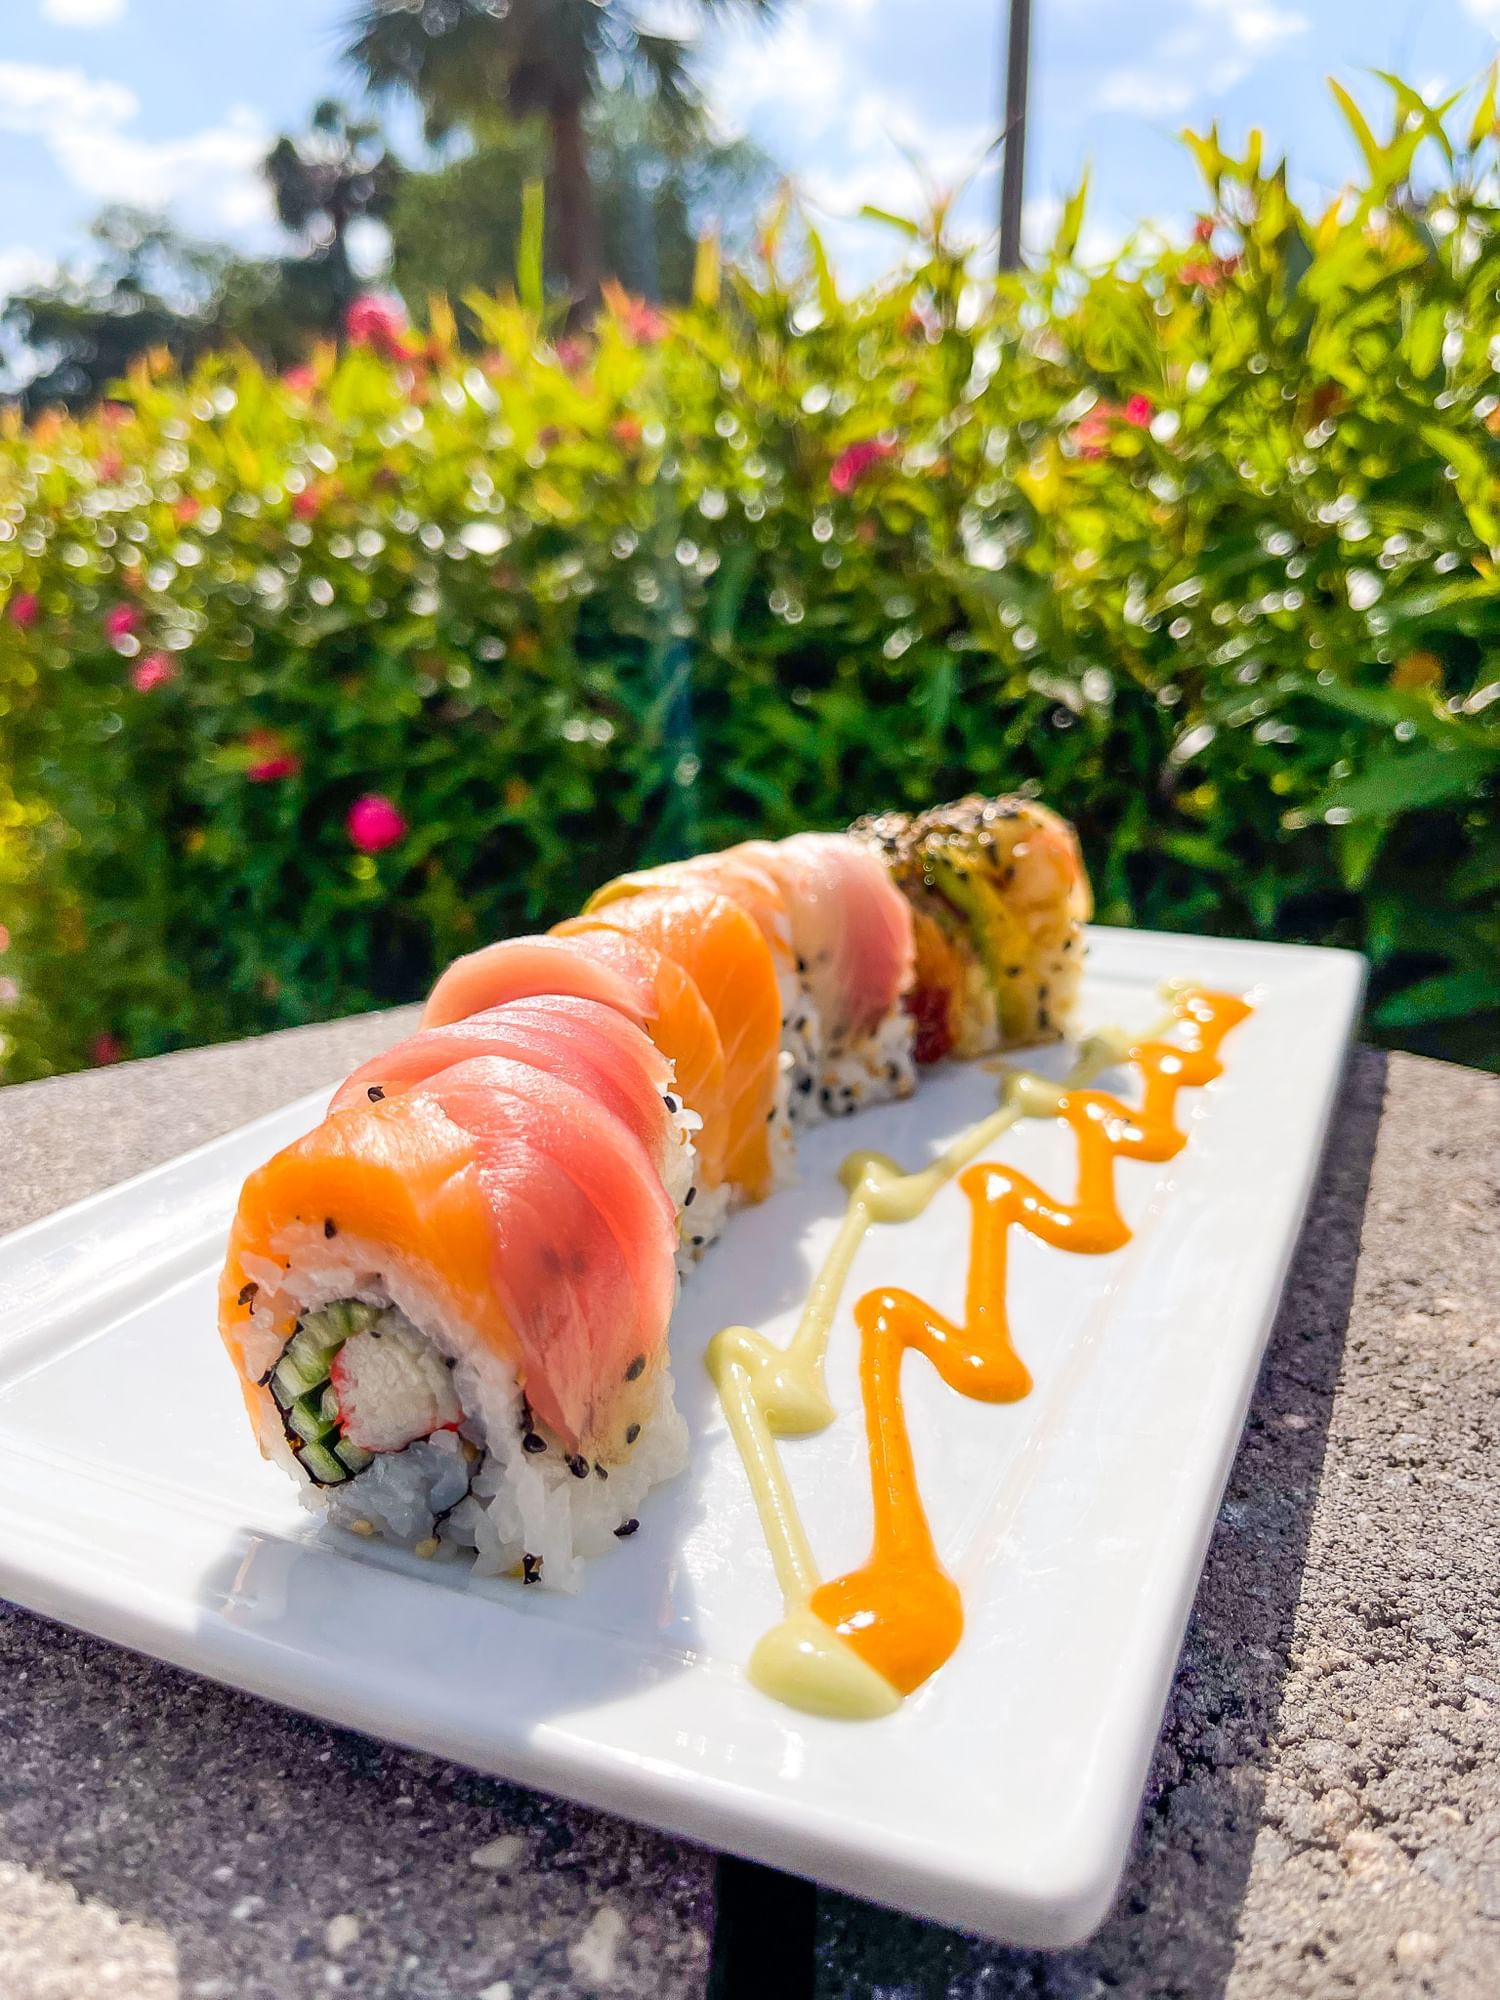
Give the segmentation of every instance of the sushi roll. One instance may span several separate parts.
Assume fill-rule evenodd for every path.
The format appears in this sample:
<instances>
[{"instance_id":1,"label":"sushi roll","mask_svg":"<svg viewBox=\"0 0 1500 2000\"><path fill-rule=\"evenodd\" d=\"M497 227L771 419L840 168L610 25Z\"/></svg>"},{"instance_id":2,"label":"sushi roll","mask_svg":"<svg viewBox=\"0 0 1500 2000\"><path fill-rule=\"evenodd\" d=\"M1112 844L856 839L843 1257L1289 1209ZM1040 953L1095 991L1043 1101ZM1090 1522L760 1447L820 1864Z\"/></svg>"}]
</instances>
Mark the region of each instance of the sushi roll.
<instances>
[{"instance_id":1,"label":"sushi roll","mask_svg":"<svg viewBox=\"0 0 1500 2000\"><path fill-rule=\"evenodd\" d=\"M353 1533L377 1534L427 1555L463 1551L480 1572L572 1589L581 1559L634 1532L646 1492L686 1463L686 1432L672 1399L666 1336L677 1290L678 1217L690 1203L692 1130L663 1058L644 1032L605 1008L608 1026L575 1004L548 1025L494 1017L419 1054L407 1043L348 1083L324 1122L252 1175L243 1189L220 1287L220 1325L260 1446L296 1478L305 1502Z\"/></svg>"},{"instance_id":2,"label":"sushi roll","mask_svg":"<svg viewBox=\"0 0 1500 2000\"><path fill-rule=\"evenodd\" d=\"M844 1115L873 1103L910 1094L915 1082L912 1023L904 1003L914 970L913 914L879 860L865 844L841 834L805 833L777 842L750 842L729 851L730 857L753 861L770 875L783 894L789 916L798 994L794 1015L799 1029L790 1047L792 1100L799 1123Z\"/></svg>"},{"instance_id":3,"label":"sushi roll","mask_svg":"<svg viewBox=\"0 0 1500 2000\"><path fill-rule=\"evenodd\" d=\"M1073 829L1057 814L1028 798L974 796L915 815L885 813L856 821L850 833L880 859L911 908L915 928L915 972L907 1003L913 1021L915 1060L926 1064L950 1055L963 1058L1054 1039L1067 1031L1083 967L1085 925L1092 912L1092 896Z\"/></svg>"}]
</instances>

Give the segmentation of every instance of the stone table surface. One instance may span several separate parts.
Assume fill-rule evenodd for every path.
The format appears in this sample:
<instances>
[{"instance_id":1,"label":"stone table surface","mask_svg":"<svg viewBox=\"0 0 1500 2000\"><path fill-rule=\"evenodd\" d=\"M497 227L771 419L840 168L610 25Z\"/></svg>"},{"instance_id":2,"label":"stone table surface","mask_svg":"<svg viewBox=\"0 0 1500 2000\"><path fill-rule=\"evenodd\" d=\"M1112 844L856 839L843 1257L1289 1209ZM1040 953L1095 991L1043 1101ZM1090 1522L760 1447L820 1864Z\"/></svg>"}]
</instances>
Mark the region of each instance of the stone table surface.
<instances>
[{"instance_id":1,"label":"stone table surface","mask_svg":"<svg viewBox=\"0 0 1500 2000\"><path fill-rule=\"evenodd\" d=\"M687 1845L285 1712L0 1605L0 1995L5 2000L292 2000L341 1991L409 2000L541 2000L587 1994L762 2000L977 2000L1004 1995L1271 1996L1494 1995L1500 1958L1500 1481L1500 1080L1365 1049L1352 1058L1322 1173L1203 1576L1121 1898L1091 1944L1056 1956L1007 1950L831 1894L810 1895L766 1870L734 1876L733 1950L714 1955L715 1858ZM331 1080L407 1027L403 1011L0 1091L0 1230L24 1223Z\"/></svg>"}]
</instances>

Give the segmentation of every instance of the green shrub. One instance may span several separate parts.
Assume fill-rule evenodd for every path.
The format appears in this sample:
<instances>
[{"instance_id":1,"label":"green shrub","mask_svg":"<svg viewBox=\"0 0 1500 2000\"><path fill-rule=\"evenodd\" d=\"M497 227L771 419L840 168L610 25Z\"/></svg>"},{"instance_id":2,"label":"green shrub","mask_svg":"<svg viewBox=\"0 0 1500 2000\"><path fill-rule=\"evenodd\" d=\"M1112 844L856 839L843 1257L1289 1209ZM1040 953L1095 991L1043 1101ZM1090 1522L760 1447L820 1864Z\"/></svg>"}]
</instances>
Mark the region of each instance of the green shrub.
<instances>
[{"instance_id":1,"label":"green shrub","mask_svg":"<svg viewBox=\"0 0 1500 2000\"><path fill-rule=\"evenodd\" d=\"M1077 202L1044 269L1000 284L977 277L935 216L889 283L841 298L818 245L783 253L773 222L756 273L721 278L705 250L692 308L665 321L617 296L590 338L551 338L539 301L471 301L485 349L461 350L445 311L399 354L383 329L280 380L228 355L179 380L143 364L115 403L85 421L43 420L0 441L0 890L9 1074L18 1078L414 996L444 959L497 933L556 918L627 861L986 787L1038 789L1080 823L1104 921L1342 942L1372 955L1377 1033L1497 1063L1500 522L1494 99L1482 104L1461 150L1419 99L1398 91L1393 141L1367 144L1367 184L1318 218L1298 212L1282 174L1195 139L1211 200L1191 248L1139 250L1093 276L1076 268ZM377 853L353 845L347 814L368 793L392 800L409 830ZM1441 183L1419 201L1408 178L1420 142Z\"/></svg>"}]
</instances>

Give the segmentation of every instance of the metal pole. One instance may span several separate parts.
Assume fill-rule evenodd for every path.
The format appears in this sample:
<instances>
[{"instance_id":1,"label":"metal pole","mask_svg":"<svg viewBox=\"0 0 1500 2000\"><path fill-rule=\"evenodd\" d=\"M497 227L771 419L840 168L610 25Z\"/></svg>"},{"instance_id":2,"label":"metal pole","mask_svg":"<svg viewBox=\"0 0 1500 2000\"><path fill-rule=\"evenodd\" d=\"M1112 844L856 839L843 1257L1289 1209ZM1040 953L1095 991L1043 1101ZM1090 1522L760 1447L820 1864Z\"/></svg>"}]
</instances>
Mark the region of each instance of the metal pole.
<instances>
[{"instance_id":1,"label":"metal pole","mask_svg":"<svg viewBox=\"0 0 1500 2000\"><path fill-rule=\"evenodd\" d=\"M1021 229L1024 181L1026 121L1029 64L1030 0L1010 0L1007 45L1000 214L999 268L1002 272L1018 270L1021 260Z\"/></svg>"}]
</instances>

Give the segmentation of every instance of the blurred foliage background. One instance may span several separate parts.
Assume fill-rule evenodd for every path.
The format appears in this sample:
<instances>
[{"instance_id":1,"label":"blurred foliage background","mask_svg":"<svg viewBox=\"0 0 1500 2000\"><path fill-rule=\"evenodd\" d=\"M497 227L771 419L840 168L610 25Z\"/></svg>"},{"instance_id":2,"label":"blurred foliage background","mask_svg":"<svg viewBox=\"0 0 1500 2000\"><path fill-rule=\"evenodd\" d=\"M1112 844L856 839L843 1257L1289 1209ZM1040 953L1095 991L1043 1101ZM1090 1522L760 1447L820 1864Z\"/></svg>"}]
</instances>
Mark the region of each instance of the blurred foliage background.
<instances>
[{"instance_id":1,"label":"blurred foliage background","mask_svg":"<svg viewBox=\"0 0 1500 2000\"><path fill-rule=\"evenodd\" d=\"M492 936L556 918L627 863L979 789L1040 792L1079 823L1104 922L1348 944L1372 958L1369 1032L1402 1045L1500 1067L1500 401L1500 248L1494 82L1436 108L1392 78L1377 124L1346 100L1367 172L1320 215L1297 208L1282 167L1193 136L1206 194L1192 244L1133 243L1107 269L1080 268L1081 191L1035 270L997 281L949 237L942 200L920 221L889 217L901 261L887 282L844 297L813 230L782 200L739 262L720 256L694 205L716 167L635 94L587 109L681 221L654 274L626 262L630 205L596 204L600 260L630 274L587 319L548 292L559 267L534 196L526 130L498 130L420 188L381 169L378 141L331 107L309 159L348 155L360 202L384 205L408 286L455 291L408 328L394 303L342 297L346 335L296 359L261 340L222 350L212 329L136 362L103 403L12 413L0 447L0 1061L13 1079L414 997L445 959ZM494 218L444 275L434 224L464 173L481 175ZM311 213L322 256L345 226L326 186ZM141 295L163 247L141 240Z\"/></svg>"}]
</instances>

